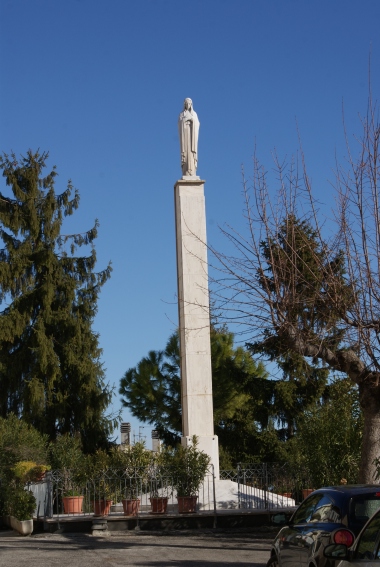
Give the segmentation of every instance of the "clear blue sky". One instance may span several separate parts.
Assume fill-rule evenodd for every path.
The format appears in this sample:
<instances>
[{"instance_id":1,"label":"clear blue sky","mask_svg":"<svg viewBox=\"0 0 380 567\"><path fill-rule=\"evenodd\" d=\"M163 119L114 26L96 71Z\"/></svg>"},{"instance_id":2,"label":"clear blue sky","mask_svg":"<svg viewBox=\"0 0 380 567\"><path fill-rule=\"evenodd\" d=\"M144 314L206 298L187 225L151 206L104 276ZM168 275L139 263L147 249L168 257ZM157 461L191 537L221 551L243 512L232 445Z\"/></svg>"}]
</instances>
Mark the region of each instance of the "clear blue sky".
<instances>
[{"instance_id":1,"label":"clear blue sky","mask_svg":"<svg viewBox=\"0 0 380 567\"><path fill-rule=\"evenodd\" d=\"M95 217L101 222L97 248L99 270L112 260L114 273L102 292L94 328L99 332L108 380L118 388L121 376L151 349L161 349L177 324L173 186L180 175L177 118L185 97L191 97L201 122L198 173L206 182L208 242L222 250L224 244L217 227L227 222L239 229L242 225L241 164L249 176L255 142L260 158L271 168L271 150L288 156L297 150L297 120L315 192L323 203L330 200L335 153L343 157L342 103L343 99L349 136L359 131L358 113L365 113L368 90L368 57L372 49L372 88L375 99L380 97L380 0L197 0L190 2L167 0L0 0L0 106L1 110L0 151L23 153L29 148L50 151L49 165L58 166L57 192L63 190L69 177L81 193L81 205L64 230L81 232L91 227ZM124 410L123 421L130 421L137 435L139 424ZM140 431L150 441L150 427ZM119 395L115 395L114 409L120 408Z\"/></svg>"}]
</instances>

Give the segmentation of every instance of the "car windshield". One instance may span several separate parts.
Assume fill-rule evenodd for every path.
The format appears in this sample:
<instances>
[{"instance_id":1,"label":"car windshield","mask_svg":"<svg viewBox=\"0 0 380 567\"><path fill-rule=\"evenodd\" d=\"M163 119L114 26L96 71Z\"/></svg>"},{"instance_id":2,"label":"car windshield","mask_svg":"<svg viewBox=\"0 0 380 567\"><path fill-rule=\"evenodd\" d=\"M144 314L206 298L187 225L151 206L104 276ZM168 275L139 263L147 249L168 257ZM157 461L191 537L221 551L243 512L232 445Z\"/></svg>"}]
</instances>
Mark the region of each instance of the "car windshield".
<instances>
[{"instance_id":1,"label":"car windshield","mask_svg":"<svg viewBox=\"0 0 380 567\"><path fill-rule=\"evenodd\" d=\"M361 529L368 520L380 507L380 491L375 493L365 494L355 496L351 499L349 515L349 524L352 529L357 532Z\"/></svg>"}]
</instances>

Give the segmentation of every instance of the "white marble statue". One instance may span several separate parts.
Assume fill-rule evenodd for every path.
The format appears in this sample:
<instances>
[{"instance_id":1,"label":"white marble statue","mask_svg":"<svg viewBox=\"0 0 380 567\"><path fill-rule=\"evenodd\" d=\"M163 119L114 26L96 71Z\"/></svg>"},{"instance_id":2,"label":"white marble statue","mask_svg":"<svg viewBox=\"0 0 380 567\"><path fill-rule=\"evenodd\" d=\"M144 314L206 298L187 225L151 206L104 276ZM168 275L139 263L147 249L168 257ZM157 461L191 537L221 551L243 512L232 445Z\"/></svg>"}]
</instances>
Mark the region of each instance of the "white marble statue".
<instances>
[{"instance_id":1,"label":"white marble statue","mask_svg":"<svg viewBox=\"0 0 380 567\"><path fill-rule=\"evenodd\" d=\"M186 98L184 102L184 108L179 117L178 125L179 129L180 146L181 154L181 165L183 177L192 176L190 177L196 176L196 172L198 159L198 139L200 123L197 114L193 109L192 99Z\"/></svg>"}]
</instances>

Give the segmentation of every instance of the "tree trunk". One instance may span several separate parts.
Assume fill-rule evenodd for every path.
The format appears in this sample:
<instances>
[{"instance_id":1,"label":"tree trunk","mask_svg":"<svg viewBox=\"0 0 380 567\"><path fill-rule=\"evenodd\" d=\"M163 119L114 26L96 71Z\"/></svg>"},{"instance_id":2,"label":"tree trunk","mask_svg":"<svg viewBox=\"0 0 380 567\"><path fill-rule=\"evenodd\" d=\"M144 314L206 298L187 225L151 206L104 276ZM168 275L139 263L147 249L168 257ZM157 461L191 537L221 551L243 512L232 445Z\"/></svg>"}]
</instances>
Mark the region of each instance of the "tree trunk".
<instances>
[{"instance_id":1,"label":"tree trunk","mask_svg":"<svg viewBox=\"0 0 380 567\"><path fill-rule=\"evenodd\" d=\"M363 410L364 420L364 426L363 435L359 476L358 483L377 483L380 481L376 479L376 467L373 460L380 457L380 385L375 385L369 381L365 381L359 385L360 403Z\"/></svg>"}]
</instances>

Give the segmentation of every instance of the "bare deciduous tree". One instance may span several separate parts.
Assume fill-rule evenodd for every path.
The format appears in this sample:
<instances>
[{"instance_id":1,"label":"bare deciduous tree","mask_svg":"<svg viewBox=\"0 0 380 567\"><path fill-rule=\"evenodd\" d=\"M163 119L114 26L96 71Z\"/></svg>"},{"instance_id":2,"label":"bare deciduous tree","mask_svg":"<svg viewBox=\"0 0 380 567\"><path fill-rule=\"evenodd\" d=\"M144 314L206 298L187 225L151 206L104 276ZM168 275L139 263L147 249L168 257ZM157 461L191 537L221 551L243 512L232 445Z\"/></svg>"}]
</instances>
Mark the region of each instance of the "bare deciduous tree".
<instances>
[{"instance_id":1,"label":"bare deciduous tree","mask_svg":"<svg viewBox=\"0 0 380 567\"><path fill-rule=\"evenodd\" d=\"M288 165L274 156L279 187L275 196L270 195L267 173L255 156L253 181L250 186L244 180L245 214L248 236L227 227L223 232L235 249L230 255L212 249L216 277L213 283L214 303L229 320L241 325L252 351L264 353L272 360L280 360L290 355L346 375L358 386L365 421L359 482L374 482L374 459L380 455L380 225L379 199L380 128L376 106L370 98L367 115L362 121L363 132L359 141L359 152L355 158L347 142L348 156L347 168L338 164L336 174L336 204L333 220L321 214L319 204L312 193L303 154Z\"/></svg>"}]
</instances>

